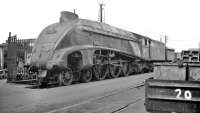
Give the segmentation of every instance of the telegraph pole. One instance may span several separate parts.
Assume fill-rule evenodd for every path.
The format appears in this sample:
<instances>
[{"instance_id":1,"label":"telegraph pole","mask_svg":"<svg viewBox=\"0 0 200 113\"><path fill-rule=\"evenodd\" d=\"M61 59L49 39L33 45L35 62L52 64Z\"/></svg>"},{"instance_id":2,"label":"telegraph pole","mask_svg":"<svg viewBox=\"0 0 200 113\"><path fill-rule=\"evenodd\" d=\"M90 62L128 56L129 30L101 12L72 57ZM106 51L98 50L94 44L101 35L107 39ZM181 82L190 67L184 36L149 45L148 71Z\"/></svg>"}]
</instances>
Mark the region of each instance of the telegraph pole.
<instances>
[{"instance_id":1,"label":"telegraph pole","mask_svg":"<svg viewBox=\"0 0 200 113\"><path fill-rule=\"evenodd\" d=\"M100 0L98 1L99 5L99 20L101 23L105 21L105 12L103 6L104 8L104 3L103 2L105 1L102 0Z\"/></svg>"},{"instance_id":2,"label":"telegraph pole","mask_svg":"<svg viewBox=\"0 0 200 113\"><path fill-rule=\"evenodd\" d=\"M102 3L98 4L100 5L100 21L102 24L103 20L103 4Z\"/></svg>"},{"instance_id":3,"label":"telegraph pole","mask_svg":"<svg viewBox=\"0 0 200 113\"><path fill-rule=\"evenodd\" d=\"M167 44L168 37L165 35L165 60L167 60L167 48L166 44Z\"/></svg>"}]
</instances>

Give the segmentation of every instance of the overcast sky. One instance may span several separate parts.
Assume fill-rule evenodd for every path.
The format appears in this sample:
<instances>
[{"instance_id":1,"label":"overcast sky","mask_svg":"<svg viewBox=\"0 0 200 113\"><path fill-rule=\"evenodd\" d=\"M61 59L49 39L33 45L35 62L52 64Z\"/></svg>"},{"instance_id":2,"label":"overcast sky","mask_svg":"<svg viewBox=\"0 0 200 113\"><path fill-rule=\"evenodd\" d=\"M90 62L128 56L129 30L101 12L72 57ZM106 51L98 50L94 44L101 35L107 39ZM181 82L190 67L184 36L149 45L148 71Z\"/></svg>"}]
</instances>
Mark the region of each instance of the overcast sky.
<instances>
[{"instance_id":1,"label":"overcast sky","mask_svg":"<svg viewBox=\"0 0 200 113\"><path fill-rule=\"evenodd\" d=\"M167 46L173 48L177 51L190 48L198 48L200 40L200 0L104 0L105 6L105 22L108 24L130 31L151 37L153 39L158 40L162 37L164 42L164 35L168 35L168 41ZM80 18L95 20L98 20L98 12L99 8L98 4L98 0L4 0L0 0L0 43L4 43L8 36L8 32L10 31L14 34L17 34L18 38L37 38L42 29L48 25L59 21L60 12L64 10L69 11L73 11L75 9Z\"/></svg>"}]
</instances>

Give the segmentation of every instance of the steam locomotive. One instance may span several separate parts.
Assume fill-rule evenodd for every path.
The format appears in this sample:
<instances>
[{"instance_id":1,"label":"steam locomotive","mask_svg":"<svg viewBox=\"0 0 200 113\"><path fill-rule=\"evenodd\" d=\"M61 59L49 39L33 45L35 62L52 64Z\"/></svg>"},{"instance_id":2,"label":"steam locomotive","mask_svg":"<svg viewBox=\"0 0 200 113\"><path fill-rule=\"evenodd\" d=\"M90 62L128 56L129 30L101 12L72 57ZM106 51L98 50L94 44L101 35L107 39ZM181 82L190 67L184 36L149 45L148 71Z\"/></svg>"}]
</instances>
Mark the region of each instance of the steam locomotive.
<instances>
[{"instance_id":1,"label":"steam locomotive","mask_svg":"<svg viewBox=\"0 0 200 113\"><path fill-rule=\"evenodd\" d=\"M75 81L89 82L92 80L103 80L106 78L116 78L122 76L128 76L137 73L153 71L153 62L158 61L165 61L167 56L168 60L172 60L174 57L174 52L167 49L163 43L138 34L114 27L107 24L89 20L83 19L79 19L78 15L64 10L61 14L60 21L57 23L48 26L42 31L37 39L34 47L32 51L31 62L31 71L37 73L38 77L38 81L40 85L45 85L51 82L55 82L61 85L68 85Z\"/></svg>"}]
</instances>

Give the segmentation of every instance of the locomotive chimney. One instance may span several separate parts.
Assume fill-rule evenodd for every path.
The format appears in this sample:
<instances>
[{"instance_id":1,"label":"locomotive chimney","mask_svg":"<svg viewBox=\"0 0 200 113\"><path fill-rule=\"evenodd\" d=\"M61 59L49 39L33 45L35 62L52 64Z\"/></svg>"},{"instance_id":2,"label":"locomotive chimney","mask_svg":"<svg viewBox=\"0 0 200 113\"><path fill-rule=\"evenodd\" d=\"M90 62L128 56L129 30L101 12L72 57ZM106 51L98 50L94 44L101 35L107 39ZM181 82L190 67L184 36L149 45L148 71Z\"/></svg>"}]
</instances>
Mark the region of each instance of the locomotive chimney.
<instances>
[{"instance_id":1,"label":"locomotive chimney","mask_svg":"<svg viewBox=\"0 0 200 113\"><path fill-rule=\"evenodd\" d=\"M63 11L61 12L60 23L63 23L75 20L76 19L78 19L78 15L74 13L66 11Z\"/></svg>"}]
</instances>

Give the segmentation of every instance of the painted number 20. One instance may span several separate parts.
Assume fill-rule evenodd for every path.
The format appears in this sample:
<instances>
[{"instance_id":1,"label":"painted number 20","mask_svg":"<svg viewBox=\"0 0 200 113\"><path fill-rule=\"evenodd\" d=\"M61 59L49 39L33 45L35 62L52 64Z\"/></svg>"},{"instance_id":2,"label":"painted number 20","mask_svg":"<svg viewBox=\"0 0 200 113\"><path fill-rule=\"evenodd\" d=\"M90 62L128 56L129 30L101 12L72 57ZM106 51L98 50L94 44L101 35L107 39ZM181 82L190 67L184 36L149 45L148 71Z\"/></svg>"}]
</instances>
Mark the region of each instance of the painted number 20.
<instances>
[{"instance_id":1,"label":"painted number 20","mask_svg":"<svg viewBox=\"0 0 200 113\"><path fill-rule=\"evenodd\" d=\"M192 95L190 91L189 90L185 90L187 91L184 91L184 98L188 100L190 100L192 97ZM181 98L182 90L180 89L176 89L175 92L177 93L176 98L180 99Z\"/></svg>"}]
</instances>

